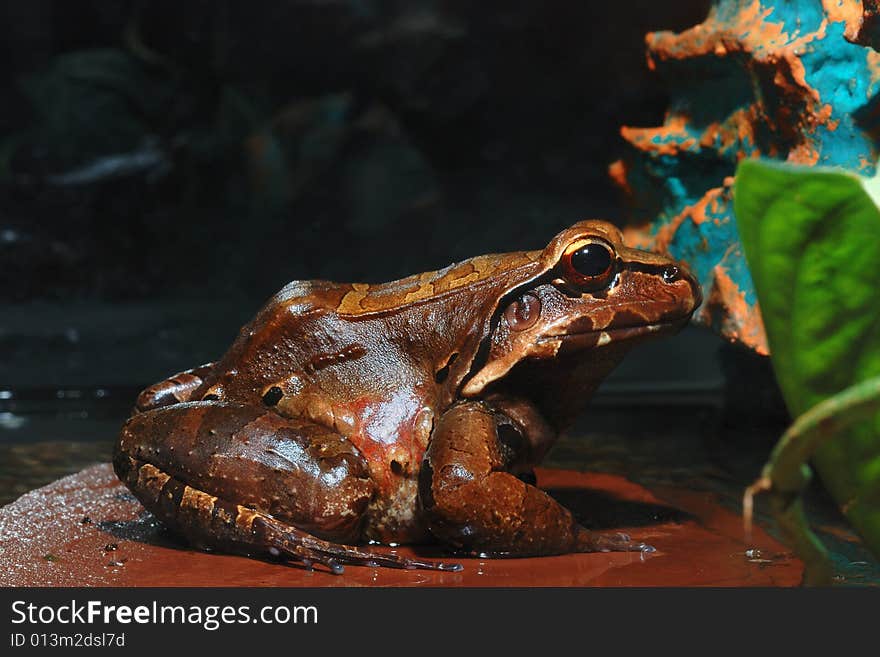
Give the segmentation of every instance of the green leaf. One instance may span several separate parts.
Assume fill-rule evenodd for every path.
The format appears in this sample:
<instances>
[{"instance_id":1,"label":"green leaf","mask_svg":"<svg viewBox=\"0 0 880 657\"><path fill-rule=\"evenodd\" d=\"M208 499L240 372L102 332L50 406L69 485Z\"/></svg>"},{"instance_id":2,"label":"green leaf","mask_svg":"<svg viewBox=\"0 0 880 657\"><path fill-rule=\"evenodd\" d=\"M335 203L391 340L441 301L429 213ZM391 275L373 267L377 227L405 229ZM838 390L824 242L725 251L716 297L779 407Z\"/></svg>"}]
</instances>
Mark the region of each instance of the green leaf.
<instances>
[{"instance_id":1,"label":"green leaf","mask_svg":"<svg viewBox=\"0 0 880 657\"><path fill-rule=\"evenodd\" d=\"M770 347L774 369L791 414L799 416L819 402L861 381L880 374L880 212L871 195L880 196L879 184L840 170L796 167L750 160L739 165L735 189L735 213L749 268L753 276ZM814 463L827 488L874 553L880 556L880 416L874 416L827 442L815 454Z\"/></svg>"}]
</instances>

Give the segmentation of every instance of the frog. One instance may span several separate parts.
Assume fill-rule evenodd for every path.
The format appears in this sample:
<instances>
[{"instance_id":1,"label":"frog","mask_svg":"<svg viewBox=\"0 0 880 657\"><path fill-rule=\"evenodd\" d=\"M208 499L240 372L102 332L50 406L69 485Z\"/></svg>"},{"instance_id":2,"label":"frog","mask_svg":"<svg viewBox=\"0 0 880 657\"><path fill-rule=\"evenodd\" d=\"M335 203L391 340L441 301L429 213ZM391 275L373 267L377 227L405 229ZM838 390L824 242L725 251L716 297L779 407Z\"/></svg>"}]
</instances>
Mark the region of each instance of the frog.
<instances>
[{"instance_id":1,"label":"frog","mask_svg":"<svg viewBox=\"0 0 880 657\"><path fill-rule=\"evenodd\" d=\"M650 551L654 548L621 532L600 533L584 527L564 506L536 485L535 469L558 438L584 410L597 387L635 345L682 329L701 302L701 286L683 265L667 257L627 246L620 230L608 221L583 220L559 232L543 249L477 256L439 269L380 284L298 280L287 284L258 311L219 360L176 374L142 391L114 446L113 465L116 475L163 525L198 549L236 553L340 573L349 565L458 571L456 558L425 559L403 556L381 545L436 544L454 556L525 557L606 551Z\"/></svg>"}]
</instances>

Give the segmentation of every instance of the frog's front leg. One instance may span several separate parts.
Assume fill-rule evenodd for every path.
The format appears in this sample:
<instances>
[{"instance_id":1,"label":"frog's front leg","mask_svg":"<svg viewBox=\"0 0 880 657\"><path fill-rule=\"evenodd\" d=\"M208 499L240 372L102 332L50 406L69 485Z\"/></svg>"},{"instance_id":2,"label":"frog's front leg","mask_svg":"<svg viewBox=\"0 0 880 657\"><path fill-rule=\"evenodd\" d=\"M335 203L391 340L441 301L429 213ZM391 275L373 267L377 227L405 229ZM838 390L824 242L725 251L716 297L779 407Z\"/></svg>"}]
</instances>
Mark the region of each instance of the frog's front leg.
<instances>
[{"instance_id":1,"label":"frog's front leg","mask_svg":"<svg viewBox=\"0 0 880 657\"><path fill-rule=\"evenodd\" d=\"M499 415L480 402L467 402L453 407L440 418L432 436L420 473L419 498L432 535L462 550L508 556L528 556L601 551L654 551L650 546L632 540L625 534L596 534L579 525L570 512L543 491L521 480L506 470L517 457L499 439Z\"/></svg>"},{"instance_id":2,"label":"frog's front leg","mask_svg":"<svg viewBox=\"0 0 880 657\"><path fill-rule=\"evenodd\" d=\"M406 568L455 569L452 565L406 559L341 544L359 539L365 511L375 490L362 454L345 438L314 423L284 417L268 409L210 401L177 404L138 413L124 425L114 453L114 470L150 512L196 547L243 553L284 555L307 563L323 563L334 572L341 572L343 563L368 564Z\"/></svg>"}]
</instances>

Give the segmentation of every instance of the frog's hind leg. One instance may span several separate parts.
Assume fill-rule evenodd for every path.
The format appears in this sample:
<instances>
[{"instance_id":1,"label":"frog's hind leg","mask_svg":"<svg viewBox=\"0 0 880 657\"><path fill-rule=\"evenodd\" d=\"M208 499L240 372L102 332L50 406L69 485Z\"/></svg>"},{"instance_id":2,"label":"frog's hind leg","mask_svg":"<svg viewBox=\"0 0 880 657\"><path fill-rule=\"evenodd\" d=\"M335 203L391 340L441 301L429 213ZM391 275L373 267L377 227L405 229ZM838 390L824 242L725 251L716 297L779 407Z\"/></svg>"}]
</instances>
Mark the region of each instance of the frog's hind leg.
<instances>
[{"instance_id":1,"label":"frog's hind leg","mask_svg":"<svg viewBox=\"0 0 880 657\"><path fill-rule=\"evenodd\" d=\"M455 547L469 552L488 553L495 556L530 556L559 554L571 552L631 551L652 552L653 548L622 533L596 534L579 525L568 510L544 492L507 471L508 466L519 458L512 446L517 443L509 436L499 439L499 426L510 427L501 415L480 402L469 402L454 406L442 416L435 427L420 473L419 500L428 520L429 529L435 537Z\"/></svg>"},{"instance_id":2,"label":"frog's hind leg","mask_svg":"<svg viewBox=\"0 0 880 657\"><path fill-rule=\"evenodd\" d=\"M375 491L362 455L347 439L317 424L285 418L267 409L208 401L177 404L136 414L124 425L114 453L114 467L118 476L159 520L197 547L238 553L283 556L308 564L323 564L333 572L341 572L343 563L409 568L455 570L455 566L388 555L343 544L360 538L365 511Z\"/></svg>"},{"instance_id":3,"label":"frog's hind leg","mask_svg":"<svg viewBox=\"0 0 880 657\"><path fill-rule=\"evenodd\" d=\"M148 387L139 394L135 406L135 412L142 412L175 404L190 401L193 393L203 384L204 380L212 370L214 363L208 363L198 367L178 373L162 381Z\"/></svg>"}]
</instances>

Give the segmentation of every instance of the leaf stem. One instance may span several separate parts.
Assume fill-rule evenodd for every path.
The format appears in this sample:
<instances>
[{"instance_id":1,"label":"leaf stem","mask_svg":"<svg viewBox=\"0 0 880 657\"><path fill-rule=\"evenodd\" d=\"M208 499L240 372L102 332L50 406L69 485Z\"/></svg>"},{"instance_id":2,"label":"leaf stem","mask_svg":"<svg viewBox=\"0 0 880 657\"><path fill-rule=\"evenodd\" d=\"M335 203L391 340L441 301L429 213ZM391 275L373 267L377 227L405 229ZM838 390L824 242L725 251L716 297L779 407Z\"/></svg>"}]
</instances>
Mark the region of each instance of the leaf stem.
<instances>
[{"instance_id":1,"label":"leaf stem","mask_svg":"<svg viewBox=\"0 0 880 657\"><path fill-rule=\"evenodd\" d=\"M828 552L810 528L804 513L801 494L813 475L807 462L825 442L838 435L854 424L880 410L880 375L853 385L816 405L796 419L783 435L773 450L758 480L746 489L743 500L744 523L746 539L750 541L753 510L753 498L755 494L766 491L770 494L773 513L787 541L805 563L804 585L826 585L831 583L832 571Z\"/></svg>"}]
</instances>

